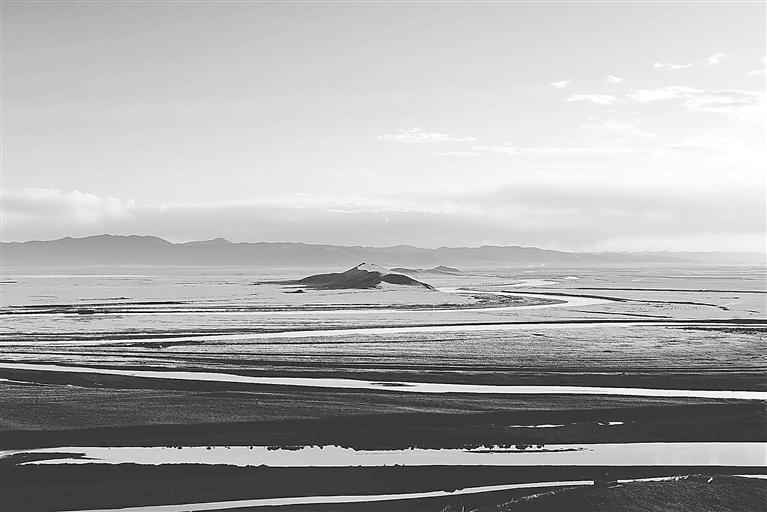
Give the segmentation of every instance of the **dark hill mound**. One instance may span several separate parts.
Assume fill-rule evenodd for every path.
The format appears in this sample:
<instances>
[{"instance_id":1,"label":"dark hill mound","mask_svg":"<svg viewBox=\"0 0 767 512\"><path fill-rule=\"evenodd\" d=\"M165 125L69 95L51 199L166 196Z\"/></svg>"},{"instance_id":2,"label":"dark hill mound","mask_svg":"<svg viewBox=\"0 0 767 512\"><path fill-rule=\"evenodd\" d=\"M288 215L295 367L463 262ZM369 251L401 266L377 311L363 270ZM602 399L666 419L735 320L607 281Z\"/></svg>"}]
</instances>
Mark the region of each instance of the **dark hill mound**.
<instances>
[{"instance_id":1,"label":"dark hill mound","mask_svg":"<svg viewBox=\"0 0 767 512\"><path fill-rule=\"evenodd\" d=\"M380 287L381 283L408 286L418 286L433 290L431 286L402 274L392 273L387 269L363 263L344 272L312 275L299 280L282 282L281 284L298 285L318 289L328 290L333 289L368 289Z\"/></svg>"}]
</instances>

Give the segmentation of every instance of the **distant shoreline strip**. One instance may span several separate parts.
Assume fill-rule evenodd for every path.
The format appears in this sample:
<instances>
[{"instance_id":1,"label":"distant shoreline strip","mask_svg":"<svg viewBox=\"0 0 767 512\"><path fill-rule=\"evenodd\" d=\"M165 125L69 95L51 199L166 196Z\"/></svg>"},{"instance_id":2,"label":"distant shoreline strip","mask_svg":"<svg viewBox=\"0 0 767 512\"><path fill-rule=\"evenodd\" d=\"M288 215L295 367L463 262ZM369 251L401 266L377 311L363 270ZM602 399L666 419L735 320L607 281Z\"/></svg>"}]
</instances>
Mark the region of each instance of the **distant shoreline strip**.
<instances>
[{"instance_id":1,"label":"distant shoreline strip","mask_svg":"<svg viewBox=\"0 0 767 512\"><path fill-rule=\"evenodd\" d=\"M554 293L550 294L537 294L530 292L517 293L504 291L490 291L445 287L436 290L443 293L463 295L472 294L491 295L501 297L528 297L545 302L536 304L513 304L499 303L481 306L475 305L441 307L437 306L423 308L361 307L348 308L304 309L233 311L220 310L212 311L198 308L176 309L163 311L159 310L145 310L93 311L87 312L88 316L97 315L140 315L145 316L193 314L198 315L232 315L236 316L251 315L263 316L274 315L336 315L386 313L460 313L491 312L515 310L540 309L569 306L585 306L606 303L616 300L611 298L600 298L592 296L562 295ZM63 317L83 314L77 310L52 312L31 310L17 311L7 309L0 312L1 317L22 317L26 316Z\"/></svg>"},{"instance_id":2,"label":"distant shoreline strip","mask_svg":"<svg viewBox=\"0 0 767 512\"><path fill-rule=\"evenodd\" d=\"M206 333L180 336L160 334L148 336L130 337L120 337L81 339L67 339L63 340L47 339L24 340L4 339L0 334L0 347L25 346L83 346L158 343L213 342L231 342L261 339L288 339L358 335L400 334L419 333L505 331L521 330L628 327L714 328L742 328L763 329L767 328L767 320L761 319L687 320L629 320L597 319L595 320L561 320L522 322L517 321L503 322L484 322L437 324L345 327L329 329L309 329L261 332L223 333Z\"/></svg>"}]
</instances>

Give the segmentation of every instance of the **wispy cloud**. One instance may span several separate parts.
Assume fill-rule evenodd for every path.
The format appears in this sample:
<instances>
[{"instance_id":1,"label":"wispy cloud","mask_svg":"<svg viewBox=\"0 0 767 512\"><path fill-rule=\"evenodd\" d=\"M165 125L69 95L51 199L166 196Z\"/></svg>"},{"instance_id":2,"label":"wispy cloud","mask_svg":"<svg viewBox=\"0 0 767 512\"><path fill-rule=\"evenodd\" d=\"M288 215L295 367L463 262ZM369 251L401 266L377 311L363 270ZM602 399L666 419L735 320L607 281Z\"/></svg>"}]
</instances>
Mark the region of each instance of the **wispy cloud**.
<instances>
[{"instance_id":1,"label":"wispy cloud","mask_svg":"<svg viewBox=\"0 0 767 512\"><path fill-rule=\"evenodd\" d=\"M730 158L734 155L741 156L745 156L747 151L750 151L745 142L740 139L718 137L704 136L692 136L665 145L662 149L679 152L692 152L719 153L723 154Z\"/></svg>"},{"instance_id":2,"label":"wispy cloud","mask_svg":"<svg viewBox=\"0 0 767 512\"><path fill-rule=\"evenodd\" d=\"M687 98L695 94L704 92L696 88L685 86L674 85L655 89L638 89L626 95L630 98L643 103L664 100L672 99Z\"/></svg>"},{"instance_id":3,"label":"wispy cloud","mask_svg":"<svg viewBox=\"0 0 767 512\"><path fill-rule=\"evenodd\" d=\"M681 107L690 112L703 112L723 114L740 121L763 121L766 109L765 93L761 91L754 91L731 89L708 91L686 86L668 86L657 89L641 89L631 92L626 96L642 103L657 101L679 99L684 100Z\"/></svg>"},{"instance_id":4,"label":"wispy cloud","mask_svg":"<svg viewBox=\"0 0 767 512\"><path fill-rule=\"evenodd\" d=\"M626 118L636 125L644 118L639 110L629 109L605 109L604 113ZM592 117L589 121L593 121L596 118Z\"/></svg>"},{"instance_id":5,"label":"wispy cloud","mask_svg":"<svg viewBox=\"0 0 767 512\"><path fill-rule=\"evenodd\" d=\"M713 65L717 65L724 61L724 54L721 52L716 52L716 53L710 56L706 61L706 65L710 66Z\"/></svg>"},{"instance_id":6,"label":"wispy cloud","mask_svg":"<svg viewBox=\"0 0 767 512\"><path fill-rule=\"evenodd\" d=\"M559 89L564 88L570 85L571 81L567 80L561 80L563 81L558 81L550 83L549 86L553 88L557 88Z\"/></svg>"},{"instance_id":7,"label":"wispy cloud","mask_svg":"<svg viewBox=\"0 0 767 512\"><path fill-rule=\"evenodd\" d=\"M77 191L64 192L54 188L26 188L21 190L4 192L2 196L2 210L5 216L12 218L23 218L31 222L43 221L56 223L58 219L70 219L84 225L96 224L110 220L118 220L130 218L136 203L130 200L124 201L111 197L101 197L88 193Z\"/></svg>"},{"instance_id":8,"label":"wispy cloud","mask_svg":"<svg viewBox=\"0 0 767 512\"><path fill-rule=\"evenodd\" d=\"M444 152L438 152L433 155L440 156L457 156L462 157L477 156L478 153L471 151L448 151Z\"/></svg>"},{"instance_id":9,"label":"wispy cloud","mask_svg":"<svg viewBox=\"0 0 767 512\"><path fill-rule=\"evenodd\" d=\"M763 58L755 64L755 69L753 69L746 74L750 77L752 76L756 76L765 74L766 68L766 63L767 57Z\"/></svg>"},{"instance_id":10,"label":"wispy cloud","mask_svg":"<svg viewBox=\"0 0 767 512\"><path fill-rule=\"evenodd\" d=\"M592 122L580 125L583 128L601 130L613 133L620 137L630 137L644 139L649 139L654 138L654 135L642 129L634 122L625 122L614 120L609 120L601 123L596 123Z\"/></svg>"},{"instance_id":11,"label":"wispy cloud","mask_svg":"<svg viewBox=\"0 0 767 512\"><path fill-rule=\"evenodd\" d=\"M596 104L604 105L614 103L618 99L616 96L607 94L573 94L565 101L572 102L586 102Z\"/></svg>"},{"instance_id":12,"label":"wispy cloud","mask_svg":"<svg viewBox=\"0 0 767 512\"><path fill-rule=\"evenodd\" d=\"M595 146L591 147L587 146L582 147L572 146L550 146L528 147L521 147L510 144L505 145L487 146L476 146L471 149L478 151L482 151L505 154L514 156L525 155L601 155L630 154L636 152L632 148L616 146Z\"/></svg>"},{"instance_id":13,"label":"wispy cloud","mask_svg":"<svg viewBox=\"0 0 767 512\"><path fill-rule=\"evenodd\" d=\"M522 244L586 250L612 243L612 249L647 249L643 236L650 240L667 239L668 248L684 249L691 240L709 240L708 251L724 246L760 250L764 245L764 178L760 175L753 180L738 180L729 175L714 179L699 179L699 173L604 173L568 168L568 179L547 172L521 174L506 182L484 187L464 186L459 192L447 191L425 198L398 187L394 205L385 198L364 197L352 202L312 196L298 203L273 198L202 204L131 205L129 215L100 215L95 222L76 215L71 208L50 208L52 202L127 206L130 201L98 197L91 194L38 189L18 192L2 190L0 224L5 240L45 239L106 233L121 234L150 233L173 240L197 240L222 236L232 240L265 241L297 240L308 243L338 243L352 245L384 245L407 244L435 247L442 245ZM707 140L690 143L708 145ZM692 237L680 243L679 237Z\"/></svg>"},{"instance_id":14,"label":"wispy cloud","mask_svg":"<svg viewBox=\"0 0 767 512\"><path fill-rule=\"evenodd\" d=\"M767 111L767 94L763 91L753 91L728 89L726 90L718 90L688 97L682 105L686 110L694 112L705 112L723 114L738 120L763 122Z\"/></svg>"},{"instance_id":15,"label":"wispy cloud","mask_svg":"<svg viewBox=\"0 0 767 512\"><path fill-rule=\"evenodd\" d=\"M606 81L609 83L619 83L623 81L623 78L613 75L609 75L606 77Z\"/></svg>"},{"instance_id":16,"label":"wispy cloud","mask_svg":"<svg viewBox=\"0 0 767 512\"><path fill-rule=\"evenodd\" d=\"M429 132L425 132L417 128L411 129L400 129L397 133L377 136L376 139L382 141L416 144L423 143L453 142L476 141L475 137L457 137L449 134Z\"/></svg>"},{"instance_id":17,"label":"wispy cloud","mask_svg":"<svg viewBox=\"0 0 767 512\"><path fill-rule=\"evenodd\" d=\"M655 62L652 66L656 69L665 69L676 70L688 68L692 66L692 63L683 64L667 63Z\"/></svg>"}]
</instances>

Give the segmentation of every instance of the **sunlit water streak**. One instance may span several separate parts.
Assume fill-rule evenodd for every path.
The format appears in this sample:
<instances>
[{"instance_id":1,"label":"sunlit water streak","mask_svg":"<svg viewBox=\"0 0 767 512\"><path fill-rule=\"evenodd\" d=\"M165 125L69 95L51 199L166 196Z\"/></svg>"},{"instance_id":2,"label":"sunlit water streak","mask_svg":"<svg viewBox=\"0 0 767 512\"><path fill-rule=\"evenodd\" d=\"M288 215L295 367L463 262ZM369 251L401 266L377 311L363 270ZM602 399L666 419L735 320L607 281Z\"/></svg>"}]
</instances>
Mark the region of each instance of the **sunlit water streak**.
<instances>
[{"instance_id":1,"label":"sunlit water streak","mask_svg":"<svg viewBox=\"0 0 767 512\"><path fill-rule=\"evenodd\" d=\"M312 496L252 499L229 501L172 505L159 505L121 508L117 509L94 509L80 512L196 512L233 509L247 507L264 507L321 504L366 503L447 497L522 489L548 488L555 487L590 485L594 482L587 480L570 481L523 483L464 488L453 491L432 491L392 494L366 495Z\"/></svg>"},{"instance_id":2,"label":"sunlit water streak","mask_svg":"<svg viewBox=\"0 0 767 512\"><path fill-rule=\"evenodd\" d=\"M447 393L524 395L603 395L661 397L713 398L751 400L767 400L767 392L751 391L664 389L617 387L573 386L461 384L399 381L377 381L336 378L272 377L251 376L214 372L163 371L155 370L128 370L80 366L2 362L0 369L41 371L65 373L83 373L187 381L220 382L261 385L290 386L333 389L442 394Z\"/></svg>"},{"instance_id":3,"label":"sunlit water streak","mask_svg":"<svg viewBox=\"0 0 767 512\"><path fill-rule=\"evenodd\" d=\"M161 505L80 511L78 512L180 512L184 511L195 512L232 509L246 507L264 507L298 505L358 503L365 503L448 497L506 491L520 489L539 489L571 487L590 485L595 483L590 480L577 480L575 481L556 481L521 483L474 487L469 487L452 491L430 491L394 494L322 496L309 496L278 498L268 498L175 505ZM616 480L622 484L640 482L675 481L681 479L677 475L667 477L659 477ZM735 475L740 477L765 479L767 475Z\"/></svg>"}]
</instances>

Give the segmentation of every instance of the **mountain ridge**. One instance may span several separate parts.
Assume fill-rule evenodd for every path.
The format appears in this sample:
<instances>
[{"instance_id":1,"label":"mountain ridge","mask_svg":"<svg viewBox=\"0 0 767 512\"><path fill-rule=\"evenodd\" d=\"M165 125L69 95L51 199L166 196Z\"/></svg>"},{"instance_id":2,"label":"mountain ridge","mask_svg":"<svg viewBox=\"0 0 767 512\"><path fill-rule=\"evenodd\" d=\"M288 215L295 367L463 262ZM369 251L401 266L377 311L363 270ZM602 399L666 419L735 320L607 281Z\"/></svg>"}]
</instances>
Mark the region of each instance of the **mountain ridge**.
<instances>
[{"instance_id":1,"label":"mountain ridge","mask_svg":"<svg viewBox=\"0 0 767 512\"><path fill-rule=\"evenodd\" d=\"M174 243L153 235L114 235L104 234L80 238L66 237L54 240L36 240L24 242L0 242L0 261L3 267L17 267L90 265L251 266L280 267L323 267L352 266L361 261L376 261L388 267L410 267L423 268L443 265L465 267L571 264L764 264L765 255L759 253L695 252L570 252L533 247L485 245L478 247L442 247L431 249L408 245L400 245L387 247L351 246L294 242L234 242L221 238L208 240Z\"/></svg>"}]
</instances>

